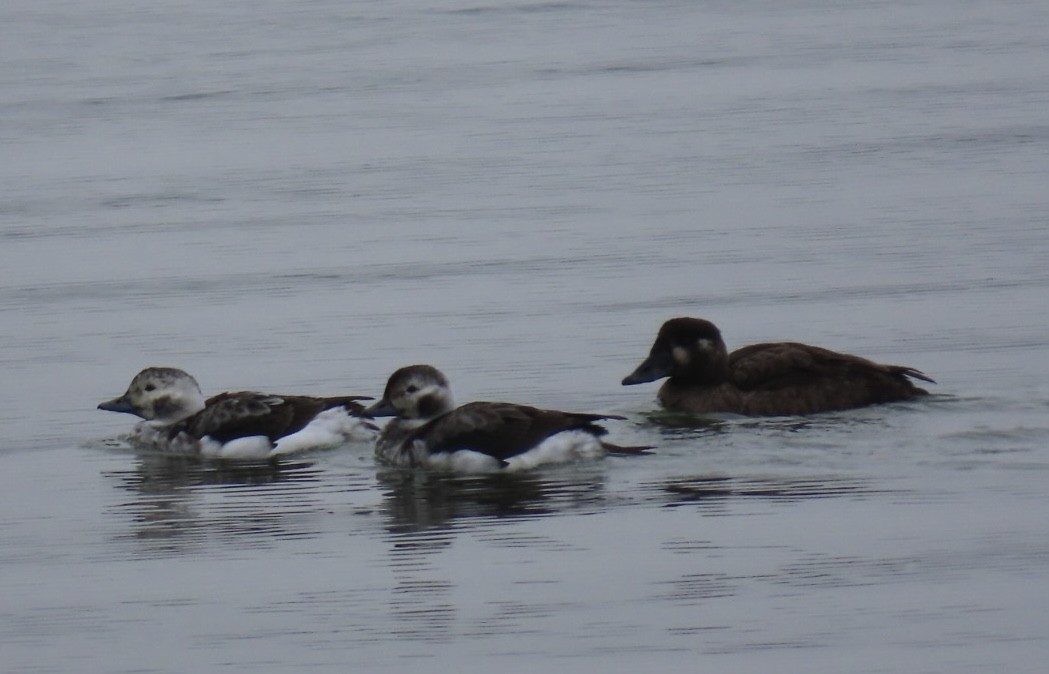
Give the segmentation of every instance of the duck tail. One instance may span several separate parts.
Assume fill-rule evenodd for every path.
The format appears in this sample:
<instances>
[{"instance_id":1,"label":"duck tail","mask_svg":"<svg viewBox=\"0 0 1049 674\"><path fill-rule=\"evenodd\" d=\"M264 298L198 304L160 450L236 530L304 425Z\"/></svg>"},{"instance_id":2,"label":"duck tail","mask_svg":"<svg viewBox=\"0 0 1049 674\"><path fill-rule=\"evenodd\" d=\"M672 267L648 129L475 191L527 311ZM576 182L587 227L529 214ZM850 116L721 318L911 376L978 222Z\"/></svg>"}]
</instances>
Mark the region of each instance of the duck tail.
<instances>
[{"instance_id":1,"label":"duck tail","mask_svg":"<svg viewBox=\"0 0 1049 674\"><path fill-rule=\"evenodd\" d=\"M368 396L349 395L349 396L328 397L323 399L323 409L330 409L338 407L342 407L348 411L351 415L361 417L369 417L365 412L366 407L358 401L367 400L373 399Z\"/></svg>"},{"instance_id":2,"label":"duck tail","mask_svg":"<svg viewBox=\"0 0 1049 674\"><path fill-rule=\"evenodd\" d=\"M892 366L892 373L935 384L937 382L933 379L919 370L910 367L900 366Z\"/></svg>"},{"instance_id":3,"label":"duck tail","mask_svg":"<svg viewBox=\"0 0 1049 674\"><path fill-rule=\"evenodd\" d=\"M652 454L655 446L622 446L602 441L602 445L608 454L623 455L641 455Z\"/></svg>"}]
</instances>

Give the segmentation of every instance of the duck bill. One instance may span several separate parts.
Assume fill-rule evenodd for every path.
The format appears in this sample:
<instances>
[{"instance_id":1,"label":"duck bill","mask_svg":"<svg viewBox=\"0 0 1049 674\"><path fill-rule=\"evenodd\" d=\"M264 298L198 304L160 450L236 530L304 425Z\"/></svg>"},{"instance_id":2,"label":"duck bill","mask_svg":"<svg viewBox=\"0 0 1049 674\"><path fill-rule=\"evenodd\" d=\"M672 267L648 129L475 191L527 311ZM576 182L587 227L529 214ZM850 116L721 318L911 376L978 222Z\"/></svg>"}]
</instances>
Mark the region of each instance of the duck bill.
<instances>
[{"instance_id":1,"label":"duck bill","mask_svg":"<svg viewBox=\"0 0 1049 674\"><path fill-rule=\"evenodd\" d=\"M397 416L397 412L386 398L384 398L365 409L363 414L372 417L388 417Z\"/></svg>"},{"instance_id":2,"label":"duck bill","mask_svg":"<svg viewBox=\"0 0 1049 674\"><path fill-rule=\"evenodd\" d=\"M97 409L108 411L137 415L136 411L132 404L127 399L125 395L117 398L107 401L98 404Z\"/></svg>"},{"instance_id":3,"label":"duck bill","mask_svg":"<svg viewBox=\"0 0 1049 674\"><path fill-rule=\"evenodd\" d=\"M633 385L654 381L671 375L673 364L670 358L664 354L651 354L634 371L622 380L622 386Z\"/></svg>"}]
</instances>

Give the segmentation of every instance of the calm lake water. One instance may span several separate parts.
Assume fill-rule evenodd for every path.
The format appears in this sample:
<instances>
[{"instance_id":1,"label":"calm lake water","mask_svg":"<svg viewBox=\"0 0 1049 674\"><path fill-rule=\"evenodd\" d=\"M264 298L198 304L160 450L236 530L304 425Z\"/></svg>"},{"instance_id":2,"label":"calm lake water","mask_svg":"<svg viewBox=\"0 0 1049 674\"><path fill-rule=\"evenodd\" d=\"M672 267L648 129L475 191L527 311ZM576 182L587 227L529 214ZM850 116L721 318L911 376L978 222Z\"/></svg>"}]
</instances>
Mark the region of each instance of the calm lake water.
<instances>
[{"instance_id":1,"label":"calm lake water","mask_svg":"<svg viewBox=\"0 0 1049 674\"><path fill-rule=\"evenodd\" d=\"M1049 190L1049 7L1042 2L449 2L163 3L8 0L0 9L4 34L0 72L0 423L0 640L6 672L536 671L1042 672L1049 657ZM130 452L115 441L133 419L94 410L146 365L177 365L196 375L207 393L248 388L291 393L378 395L393 368L428 361L448 373L459 400L494 399L627 416L609 425L614 442L656 445L657 453L519 475L467 479L379 470L364 443L310 456L279 470L201 464ZM653 385L621 388L666 317L700 315L719 323L730 346L776 339L801 340L923 370L938 380L933 399L808 418L699 420L659 413Z\"/></svg>"}]
</instances>

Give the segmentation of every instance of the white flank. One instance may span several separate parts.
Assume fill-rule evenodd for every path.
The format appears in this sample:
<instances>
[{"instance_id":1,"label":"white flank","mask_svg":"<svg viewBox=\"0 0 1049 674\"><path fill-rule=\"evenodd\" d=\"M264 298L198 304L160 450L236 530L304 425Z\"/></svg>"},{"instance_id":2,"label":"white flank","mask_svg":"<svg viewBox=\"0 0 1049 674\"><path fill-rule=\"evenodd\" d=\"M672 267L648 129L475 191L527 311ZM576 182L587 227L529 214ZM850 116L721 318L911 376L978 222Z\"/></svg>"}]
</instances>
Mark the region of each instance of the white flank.
<instances>
[{"instance_id":1,"label":"white flank","mask_svg":"<svg viewBox=\"0 0 1049 674\"><path fill-rule=\"evenodd\" d=\"M206 436L199 441L201 455L205 457L232 460L262 460L268 458L272 446L267 436L252 436L235 439L222 444Z\"/></svg>"},{"instance_id":2,"label":"white flank","mask_svg":"<svg viewBox=\"0 0 1049 674\"><path fill-rule=\"evenodd\" d=\"M492 456L471 450L459 450L451 453L437 453L429 456L427 462L428 466L433 469L458 473L485 473L497 471L501 468L500 462Z\"/></svg>"},{"instance_id":3,"label":"white flank","mask_svg":"<svg viewBox=\"0 0 1049 674\"><path fill-rule=\"evenodd\" d=\"M353 441L368 441L374 439L376 432L367 421L348 413L344 408L339 407L323 411L300 431L278 439L268 456L284 456L312 450L335 447Z\"/></svg>"},{"instance_id":4,"label":"white flank","mask_svg":"<svg viewBox=\"0 0 1049 674\"><path fill-rule=\"evenodd\" d=\"M605 452L598 438L588 432L579 430L572 430L558 433L548 438L533 449L507 459L506 471L528 470L544 464L564 463L601 458Z\"/></svg>"},{"instance_id":5,"label":"white flank","mask_svg":"<svg viewBox=\"0 0 1049 674\"><path fill-rule=\"evenodd\" d=\"M435 453L424 458L423 463L432 469L461 473L483 473L503 470L515 472L529 470L545 464L557 464L598 459L604 456L605 452L598 438L586 431L575 430L561 432L548 438L537 446L521 454L506 459L505 465L490 455L471 450L460 450L449 453Z\"/></svg>"}]
</instances>

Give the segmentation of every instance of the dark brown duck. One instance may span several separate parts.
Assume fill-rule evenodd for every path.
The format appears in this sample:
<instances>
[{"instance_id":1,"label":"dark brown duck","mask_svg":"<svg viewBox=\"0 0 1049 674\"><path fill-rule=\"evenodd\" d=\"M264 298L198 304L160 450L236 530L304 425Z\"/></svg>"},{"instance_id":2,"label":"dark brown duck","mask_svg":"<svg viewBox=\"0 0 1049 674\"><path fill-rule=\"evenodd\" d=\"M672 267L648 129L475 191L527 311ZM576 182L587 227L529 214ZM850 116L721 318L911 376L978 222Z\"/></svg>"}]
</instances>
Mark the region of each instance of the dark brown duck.
<instances>
[{"instance_id":1,"label":"dark brown duck","mask_svg":"<svg viewBox=\"0 0 1049 674\"><path fill-rule=\"evenodd\" d=\"M839 353L819 347L793 342L765 343L750 345L729 353L717 327L707 320L696 318L673 318L663 324L647 358L622 383L630 386L667 377L658 394L659 402L668 410L702 413L731 413L756 416L806 415L819 412L854 408L928 395L927 391L915 385L911 378L935 383L932 379L914 368L876 363L858 356Z\"/></svg>"}]
</instances>

